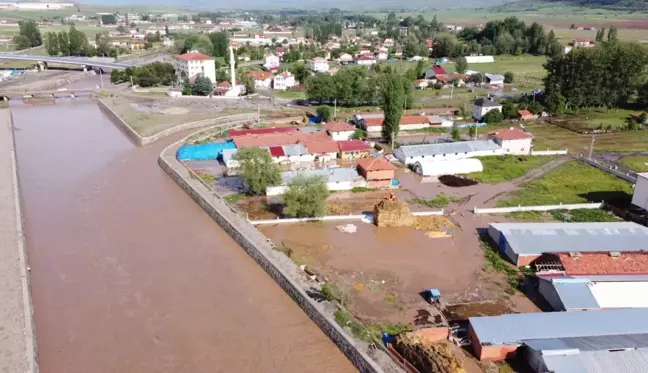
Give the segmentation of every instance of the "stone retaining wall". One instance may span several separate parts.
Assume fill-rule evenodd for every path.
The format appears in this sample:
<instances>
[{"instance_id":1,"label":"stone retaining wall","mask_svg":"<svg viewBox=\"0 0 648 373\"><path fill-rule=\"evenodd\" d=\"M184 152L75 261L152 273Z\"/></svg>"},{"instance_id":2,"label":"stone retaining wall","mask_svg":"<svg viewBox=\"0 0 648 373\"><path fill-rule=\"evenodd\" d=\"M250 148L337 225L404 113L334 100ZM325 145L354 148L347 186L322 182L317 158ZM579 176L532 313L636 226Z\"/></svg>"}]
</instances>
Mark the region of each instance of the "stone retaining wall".
<instances>
[{"instance_id":1,"label":"stone retaining wall","mask_svg":"<svg viewBox=\"0 0 648 373\"><path fill-rule=\"evenodd\" d=\"M335 321L332 316L333 311L325 307L332 308L328 302L318 303L308 296L297 278L297 267L284 255L273 250L263 235L216 195L181 163L176 158L177 149L184 143L184 139L164 149L158 160L160 166L190 197L196 201L211 218L215 221L263 268L341 350L357 368L360 372L383 373L382 369L373 361Z\"/></svg>"}]
</instances>

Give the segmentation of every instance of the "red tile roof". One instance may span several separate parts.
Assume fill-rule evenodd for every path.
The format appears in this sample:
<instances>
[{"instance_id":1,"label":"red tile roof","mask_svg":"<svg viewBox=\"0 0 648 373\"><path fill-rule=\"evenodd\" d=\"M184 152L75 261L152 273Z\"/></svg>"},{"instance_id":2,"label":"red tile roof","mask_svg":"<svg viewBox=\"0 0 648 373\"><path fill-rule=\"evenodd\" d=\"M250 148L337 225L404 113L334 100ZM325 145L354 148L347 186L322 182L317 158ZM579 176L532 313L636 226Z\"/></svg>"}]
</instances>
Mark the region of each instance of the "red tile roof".
<instances>
[{"instance_id":1,"label":"red tile roof","mask_svg":"<svg viewBox=\"0 0 648 373\"><path fill-rule=\"evenodd\" d=\"M434 66L433 65L432 70L436 75L446 75L447 73L443 67L439 66Z\"/></svg>"},{"instance_id":2,"label":"red tile roof","mask_svg":"<svg viewBox=\"0 0 648 373\"><path fill-rule=\"evenodd\" d=\"M237 148L259 147L266 146L275 146L290 145L300 143L304 143L329 140L331 139L326 132L322 131L312 133L296 132L280 133L257 135L238 136L233 138L233 140Z\"/></svg>"},{"instance_id":3,"label":"red tile roof","mask_svg":"<svg viewBox=\"0 0 648 373\"><path fill-rule=\"evenodd\" d=\"M339 141L338 143L340 151L346 152L361 151L367 151L373 149L372 146L365 142L360 140L348 140L346 141Z\"/></svg>"},{"instance_id":4,"label":"red tile roof","mask_svg":"<svg viewBox=\"0 0 648 373\"><path fill-rule=\"evenodd\" d=\"M229 136L232 137L250 135L258 135L278 133L283 133L296 132L299 130L295 127L274 127L272 128L264 128L252 129L244 130L230 129L228 131Z\"/></svg>"},{"instance_id":5,"label":"red tile roof","mask_svg":"<svg viewBox=\"0 0 648 373\"><path fill-rule=\"evenodd\" d=\"M211 57L198 52L189 52L191 53L187 53L180 55L175 55L176 59L178 59L188 61L196 61L213 60L213 58Z\"/></svg>"},{"instance_id":6,"label":"red tile roof","mask_svg":"<svg viewBox=\"0 0 648 373\"><path fill-rule=\"evenodd\" d=\"M351 126L350 124L343 122L332 122L325 124L323 127L327 130L333 132L350 131L354 131L355 127Z\"/></svg>"},{"instance_id":7,"label":"red tile roof","mask_svg":"<svg viewBox=\"0 0 648 373\"><path fill-rule=\"evenodd\" d=\"M376 59L372 56L368 55L362 55L357 58L357 60L367 61L374 60Z\"/></svg>"},{"instance_id":8,"label":"red tile roof","mask_svg":"<svg viewBox=\"0 0 648 373\"><path fill-rule=\"evenodd\" d=\"M250 72L249 75L252 79L257 80L265 80L273 77L273 74L269 72L261 71L253 71L255 72Z\"/></svg>"},{"instance_id":9,"label":"red tile roof","mask_svg":"<svg viewBox=\"0 0 648 373\"><path fill-rule=\"evenodd\" d=\"M534 116L530 111L526 110L519 110L518 113L520 117L532 117Z\"/></svg>"},{"instance_id":10,"label":"red tile roof","mask_svg":"<svg viewBox=\"0 0 648 373\"><path fill-rule=\"evenodd\" d=\"M364 118L364 122L367 127L378 126L382 126L384 119L383 117L373 117L369 118Z\"/></svg>"},{"instance_id":11,"label":"red tile roof","mask_svg":"<svg viewBox=\"0 0 648 373\"><path fill-rule=\"evenodd\" d=\"M503 140L515 140L533 138L533 136L527 133L520 130L513 129L501 130L488 133L490 135Z\"/></svg>"},{"instance_id":12,"label":"red tile roof","mask_svg":"<svg viewBox=\"0 0 648 373\"><path fill-rule=\"evenodd\" d=\"M604 275L637 274L648 274L648 253L623 253L617 258L610 257L609 253L583 253L578 257L571 257L566 253L556 254L559 258L567 275Z\"/></svg>"},{"instance_id":13,"label":"red tile roof","mask_svg":"<svg viewBox=\"0 0 648 373\"><path fill-rule=\"evenodd\" d=\"M378 157L376 158L367 158L361 159L357 161L357 165L363 169L367 171L395 170L396 168L395 166L383 157Z\"/></svg>"},{"instance_id":14,"label":"red tile roof","mask_svg":"<svg viewBox=\"0 0 648 373\"><path fill-rule=\"evenodd\" d=\"M413 115L415 116L402 116L400 123L401 125L414 124L429 124L429 118L426 116Z\"/></svg>"},{"instance_id":15,"label":"red tile roof","mask_svg":"<svg viewBox=\"0 0 648 373\"><path fill-rule=\"evenodd\" d=\"M279 146L272 146L268 148L270 152L273 157L280 157L285 156L285 151L284 153L283 147Z\"/></svg>"},{"instance_id":16,"label":"red tile roof","mask_svg":"<svg viewBox=\"0 0 648 373\"><path fill-rule=\"evenodd\" d=\"M304 144L306 148L310 154L334 153L339 152L339 147L337 142L331 140L329 141L323 141L309 142Z\"/></svg>"}]
</instances>

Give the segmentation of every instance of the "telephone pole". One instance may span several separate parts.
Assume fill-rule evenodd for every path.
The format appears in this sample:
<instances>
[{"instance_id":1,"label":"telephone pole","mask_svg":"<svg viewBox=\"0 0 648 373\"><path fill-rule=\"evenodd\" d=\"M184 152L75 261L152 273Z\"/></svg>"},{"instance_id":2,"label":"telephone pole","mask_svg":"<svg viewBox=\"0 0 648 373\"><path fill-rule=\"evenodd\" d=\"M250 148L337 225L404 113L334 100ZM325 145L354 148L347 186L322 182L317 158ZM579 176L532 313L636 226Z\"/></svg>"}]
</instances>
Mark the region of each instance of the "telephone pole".
<instances>
[{"instance_id":1,"label":"telephone pole","mask_svg":"<svg viewBox=\"0 0 648 373\"><path fill-rule=\"evenodd\" d=\"M592 159L593 152L595 139L595 135L592 135L590 146L588 159Z\"/></svg>"}]
</instances>

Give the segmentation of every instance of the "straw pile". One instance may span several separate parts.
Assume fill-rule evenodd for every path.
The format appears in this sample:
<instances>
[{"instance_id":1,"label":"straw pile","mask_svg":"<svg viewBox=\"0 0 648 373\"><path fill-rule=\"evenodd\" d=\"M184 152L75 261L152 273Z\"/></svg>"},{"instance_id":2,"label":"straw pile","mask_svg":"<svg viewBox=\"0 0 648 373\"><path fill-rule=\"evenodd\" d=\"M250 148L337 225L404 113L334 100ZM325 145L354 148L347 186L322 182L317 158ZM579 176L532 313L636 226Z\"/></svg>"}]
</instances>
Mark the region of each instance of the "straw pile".
<instances>
[{"instance_id":1,"label":"straw pile","mask_svg":"<svg viewBox=\"0 0 648 373\"><path fill-rule=\"evenodd\" d=\"M395 346L396 350L422 373L466 373L464 366L462 361L452 354L451 348L446 341L436 342L432 342L413 332L400 333L396 338L396 342Z\"/></svg>"},{"instance_id":2,"label":"straw pile","mask_svg":"<svg viewBox=\"0 0 648 373\"><path fill-rule=\"evenodd\" d=\"M416 221L415 217L411 213L407 204L401 201L393 200L383 200L374 206L374 222L379 227L405 227L414 226Z\"/></svg>"}]
</instances>

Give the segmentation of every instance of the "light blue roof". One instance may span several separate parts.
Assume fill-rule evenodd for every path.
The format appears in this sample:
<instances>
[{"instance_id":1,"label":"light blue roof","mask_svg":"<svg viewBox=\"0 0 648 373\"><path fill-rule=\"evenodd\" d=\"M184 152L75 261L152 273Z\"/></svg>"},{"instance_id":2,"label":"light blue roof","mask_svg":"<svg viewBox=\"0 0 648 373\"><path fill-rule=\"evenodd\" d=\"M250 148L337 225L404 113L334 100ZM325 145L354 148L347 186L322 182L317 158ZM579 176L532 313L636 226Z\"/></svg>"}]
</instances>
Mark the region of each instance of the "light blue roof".
<instances>
[{"instance_id":1,"label":"light blue roof","mask_svg":"<svg viewBox=\"0 0 648 373\"><path fill-rule=\"evenodd\" d=\"M358 180L362 179L355 168L325 168L323 169L316 169L301 171L289 171L281 173L282 180L282 184L285 185L289 184L293 179L300 175L307 177L318 176L323 176L328 183L341 182L345 182Z\"/></svg>"},{"instance_id":2,"label":"light blue roof","mask_svg":"<svg viewBox=\"0 0 648 373\"><path fill-rule=\"evenodd\" d=\"M596 300L590 289L590 285L589 281L580 281L568 282L552 281L553 286L558 294L563 305L566 310L575 309L597 309L601 307Z\"/></svg>"},{"instance_id":3,"label":"light blue roof","mask_svg":"<svg viewBox=\"0 0 648 373\"><path fill-rule=\"evenodd\" d=\"M577 252L635 252L648 251L648 227L631 222L607 222L603 223L495 223L489 225L503 234L512 251L522 255L531 254Z\"/></svg>"},{"instance_id":4,"label":"light blue roof","mask_svg":"<svg viewBox=\"0 0 648 373\"><path fill-rule=\"evenodd\" d=\"M531 339L542 339L615 335L636 334L648 334L648 308L637 308L633 309L609 309L590 311L556 312L513 314L485 317L472 317L468 319L476 335L481 343L497 345L506 344L518 344Z\"/></svg>"}]
</instances>

